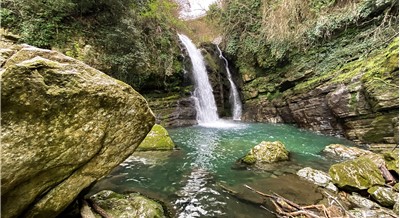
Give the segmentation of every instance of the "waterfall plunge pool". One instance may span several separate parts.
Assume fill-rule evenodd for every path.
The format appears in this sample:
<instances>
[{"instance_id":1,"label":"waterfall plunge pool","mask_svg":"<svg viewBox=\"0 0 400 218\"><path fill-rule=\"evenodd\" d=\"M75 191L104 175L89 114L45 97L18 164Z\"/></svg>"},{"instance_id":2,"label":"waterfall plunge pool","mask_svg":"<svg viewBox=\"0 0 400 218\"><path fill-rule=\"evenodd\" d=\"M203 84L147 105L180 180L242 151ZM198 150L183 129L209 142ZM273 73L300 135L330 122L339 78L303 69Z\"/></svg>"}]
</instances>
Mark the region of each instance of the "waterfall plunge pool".
<instances>
[{"instance_id":1,"label":"waterfall plunge pool","mask_svg":"<svg viewBox=\"0 0 400 218\"><path fill-rule=\"evenodd\" d=\"M169 133L179 150L158 152L136 152L104 179L95 185L92 191L107 189L119 192L127 192L138 191L148 196L163 201L172 211L173 217L247 217L251 218L264 217L276 217L272 214L256 205L258 196L251 196L250 190L243 188L244 183L259 188L270 193L275 192L289 199L297 200L299 204L307 203L312 204L317 194L294 174L300 169L307 166L325 171L336 161L324 156L321 152L326 145L337 143L352 146L352 142L335 137L326 136L299 129L290 125L257 123L229 122L227 128L197 126L168 129ZM235 162L243 156L253 147L263 141L277 141L283 142L290 153L290 161L274 164L264 169L257 169L240 165ZM237 198L226 190L232 190L242 195L242 199Z\"/></svg>"}]
</instances>

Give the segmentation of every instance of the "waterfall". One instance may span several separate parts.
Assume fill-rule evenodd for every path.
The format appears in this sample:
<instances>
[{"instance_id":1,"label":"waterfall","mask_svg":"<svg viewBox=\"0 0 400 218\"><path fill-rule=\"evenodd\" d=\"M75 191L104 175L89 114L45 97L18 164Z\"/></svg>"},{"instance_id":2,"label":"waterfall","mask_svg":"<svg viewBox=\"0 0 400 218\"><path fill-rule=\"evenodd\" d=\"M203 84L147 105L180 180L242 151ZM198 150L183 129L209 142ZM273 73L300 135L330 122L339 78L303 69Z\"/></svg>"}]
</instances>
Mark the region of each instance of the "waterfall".
<instances>
[{"instance_id":1,"label":"waterfall","mask_svg":"<svg viewBox=\"0 0 400 218\"><path fill-rule=\"evenodd\" d=\"M216 46L220 54L219 57L225 61L225 66L227 74L227 77L229 81L230 85L230 102L232 106L232 112L233 120L241 120L242 110L242 105L240 97L236 86L234 82L233 81L232 76L230 72L227 59L223 56L222 52L217 43Z\"/></svg>"},{"instance_id":2,"label":"waterfall","mask_svg":"<svg viewBox=\"0 0 400 218\"><path fill-rule=\"evenodd\" d=\"M214 97L212 88L209 82L205 64L201 53L187 36L178 33L179 38L186 48L190 57L193 68L193 77L195 81L195 89L192 96L195 100L196 104L197 120L199 124L206 123L211 123L219 120L217 112L217 108Z\"/></svg>"}]
</instances>

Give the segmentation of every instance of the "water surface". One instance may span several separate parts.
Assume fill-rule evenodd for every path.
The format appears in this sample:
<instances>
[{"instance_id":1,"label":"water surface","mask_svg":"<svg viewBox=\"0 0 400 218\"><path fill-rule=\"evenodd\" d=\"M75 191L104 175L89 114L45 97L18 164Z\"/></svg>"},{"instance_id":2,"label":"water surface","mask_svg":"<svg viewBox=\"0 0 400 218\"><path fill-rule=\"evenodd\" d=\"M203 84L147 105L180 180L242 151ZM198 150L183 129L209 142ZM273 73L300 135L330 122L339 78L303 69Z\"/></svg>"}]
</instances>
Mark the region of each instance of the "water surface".
<instances>
[{"instance_id":1,"label":"water surface","mask_svg":"<svg viewBox=\"0 0 400 218\"><path fill-rule=\"evenodd\" d=\"M326 171L332 161L320 153L326 145L337 143L351 145L349 141L335 137L325 136L299 129L289 125L278 124L242 123L229 123L224 129L217 126L197 126L169 129L170 135L180 150L169 152L140 152L136 153L112 172L107 178L98 184L96 188L106 188L121 192L126 191L141 191L148 195L162 200L175 209L176 217L275 217L256 205L237 199L221 187L240 187L244 184L255 184L262 183L269 184L269 190L273 191L285 185L280 183L287 183L288 187L291 180L298 179L293 175L298 169L308 166ZM237 159L243 156L253 147L263 141L277 141L283 142L290 153L290 161L264 168L263 170L244 167L236 163ZM292 175L291 179L278 179L283 175Z\"/></svg>"}]
</instances>

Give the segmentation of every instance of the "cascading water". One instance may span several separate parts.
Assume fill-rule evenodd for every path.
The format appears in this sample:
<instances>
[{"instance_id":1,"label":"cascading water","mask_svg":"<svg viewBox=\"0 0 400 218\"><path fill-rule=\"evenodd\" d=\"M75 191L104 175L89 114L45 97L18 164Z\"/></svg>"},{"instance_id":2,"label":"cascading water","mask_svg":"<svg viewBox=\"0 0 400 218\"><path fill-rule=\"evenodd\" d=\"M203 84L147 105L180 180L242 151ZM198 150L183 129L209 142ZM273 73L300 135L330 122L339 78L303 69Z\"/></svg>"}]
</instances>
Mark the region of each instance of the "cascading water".
<instances>
[{"instance_id":1,"label":"cascading water","mask_svg":"<svg viewBox=\"0 0 400 218\"><path fill-rule=\"evenodd\" d=\"M214 97L212 88L209 82L205 64L201 53L187 36L178 33L179 38L186 48L190 57L193 68L193 75L195 82L195 89L192 95L195 98L197 115L197 120L199 124L208 123L212 123L218 121L219 119L217 112L217 108Z\"/></svg>"},{"instance_id":2,"label":"cascading water","mask_svg":"<svg viewBox=\"0 0 400 218\"><path fill-rule=\"evenodd\" d=\"M242 110L242 105L240 97L236 86L234 82L233 81L232 76L230 72L228 63L227 59L223 56L222 52L217 43L216 46L220 54L219 57L225 61L225 66L227 74L228 79L230 84L230 100L232 107L232 112L233 120L241 120Z\"/></svg>"}]
</instances>

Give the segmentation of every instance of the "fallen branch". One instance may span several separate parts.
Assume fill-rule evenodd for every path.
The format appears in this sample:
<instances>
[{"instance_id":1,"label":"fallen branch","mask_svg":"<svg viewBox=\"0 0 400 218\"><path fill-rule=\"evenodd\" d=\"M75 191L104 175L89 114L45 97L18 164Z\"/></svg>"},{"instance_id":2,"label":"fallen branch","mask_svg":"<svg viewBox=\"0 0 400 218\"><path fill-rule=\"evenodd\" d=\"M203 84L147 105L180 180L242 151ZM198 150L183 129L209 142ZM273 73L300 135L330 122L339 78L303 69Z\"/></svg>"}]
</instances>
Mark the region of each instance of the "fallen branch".
<instances>
[{"instance_id":1,"label":"fallen branch","mask_svg":"<svg viewBox=\"0 0 400 218\"><path fill-rule=\"evenodd\" d=\"M271 194L267 194L259 191L247 185L243 185L248 189L264 197L269 198L275 207L277 215L284 217L292 217L301 216L309 218L323 218L321 217L330 218L329 208L326 208L325 205L320 204L318 205L313 205L301 206L281 196L276 193ZM269 211L271 210L266 209Z\"/></svg>"}]
</instances>

